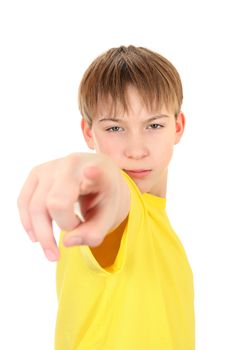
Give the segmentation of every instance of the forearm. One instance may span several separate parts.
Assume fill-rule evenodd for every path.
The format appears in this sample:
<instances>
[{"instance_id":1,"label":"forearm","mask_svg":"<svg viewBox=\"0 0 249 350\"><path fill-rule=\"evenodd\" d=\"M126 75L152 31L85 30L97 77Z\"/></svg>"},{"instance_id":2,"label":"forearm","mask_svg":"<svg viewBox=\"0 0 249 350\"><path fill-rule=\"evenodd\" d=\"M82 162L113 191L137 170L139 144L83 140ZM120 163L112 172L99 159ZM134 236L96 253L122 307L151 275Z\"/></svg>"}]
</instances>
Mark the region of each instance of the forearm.
<instances>
[{"instance_id":1,"label":"forearm","mask_svg":"<svg viewBox=\"0 0 249 350\"><path fill-rule=\"evenodd\" d=\"M114 168L109 164L110 173L113 186L112 194L111 192L109 196L114 196L114 201L112 201L111 213L109 219L113 223L109 229L102 243L95 247L90 247L91 250L96 259L102 267L111 266L114 262L117 255L120 247L120 243L122 239L124 230L127 223L126 220L130 210L130 191L128 186L119 169L115 166Z\"/></svg>"},{"instance_id":2,"label":"forearm","mask_svg":"<svg viewBox=\"0 0 249 350\"><path fill-rule=\"evenodd\" d=\"M131 199L130 190L128 186L119 169L117 169L118 171L116 183L116 190L117 188L116 195L116 216L115 221L112 228L111 227L111 232L113 231L125 220L129 213L130 209L130 205Z\"/></svg>"}]
</instances>

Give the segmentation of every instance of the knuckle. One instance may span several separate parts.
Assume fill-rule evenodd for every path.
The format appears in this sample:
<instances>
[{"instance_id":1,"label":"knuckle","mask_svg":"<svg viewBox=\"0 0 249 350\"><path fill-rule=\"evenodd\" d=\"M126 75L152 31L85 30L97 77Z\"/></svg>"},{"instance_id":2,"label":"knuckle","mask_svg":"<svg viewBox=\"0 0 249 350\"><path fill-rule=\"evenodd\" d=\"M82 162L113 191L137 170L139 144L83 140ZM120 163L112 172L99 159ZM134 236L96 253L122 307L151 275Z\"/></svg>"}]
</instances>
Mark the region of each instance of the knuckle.
<instances>
[{"instance_id":1,"label":"knuckle","mask_svg":"<svg viewBox=\"0 0 249 350\"><path fill-rule=\"evenodd\" d=\"M30 214L33 215L40 214L38 213L44 212L44 206L41 202L35 201L31 201L29 209Z\"/></svg>"},{"instance_id":2,"label":"knuckle","mask_svg":"<svg viewBox=\"0 0 249 350\"><path fill-rule=\"evenodd\" d=\"M80 153L73 153L69 154L69 155L65 157L65 160L70 164L74 164L79 161L79 159L83 158L82 157L82 154Z\"/></svg>"},{"instance_id":3,"label":"knuckle","mask_svg":"<svg viewBox=\"0 0 249 350\"><path fill-rule=\"evenodd\" d=\"M55 242L53 234L53 231L49 229L43 230L45 229L41 229L38 233L38 230L36 233L40 243L42 247L47 249L50 248L54 247L56 245Z\"/></svg>"},{"instance_id":4,"label":"knuckle","mask_svg":"<svg viewBox=\"0 0 249 350\"><path fill-rule=\"evenodd\" d=\"M26 219L22 217L20 218L21 220L22 225L24 229L27 233L28 233L32 231L32 226L30 222L28 221L30 220L24 220Z\"/></svg>"},{"instance_id":5,"label":"knuckle","mask_svg":"<svg viewBox=\"0 0 249 350\"><path fill-rule=\"evenodd\" d=\"M69 198L60 196L50 195L46 200L46 205L49 210L59 211L62 210L66 209L72 206L72 204Z\"/></svg>"},{"instance_id":6,"label":"knuckle","mask_svg":"<svg viewBox=\"0 0 249 350\"><path fill-rule=\"evenodd\" d=\"M30 178L34 176L38 176L36 175L38 174L41 167L41 165L37 165L33 167L30 171L28 177Z\"/></svg>"},{"instance_id":7,"label":"knuckle","mask_svg":"<svg viewBox=\"0 0 249 350\"><path fill-rule=\"evenodd\" d=\"M48 238L46 240L42 239L41 238L40 243L43 249L46 250L50 250L54 248L55 244L53 240Z\"/></svg>"}]
</instances>

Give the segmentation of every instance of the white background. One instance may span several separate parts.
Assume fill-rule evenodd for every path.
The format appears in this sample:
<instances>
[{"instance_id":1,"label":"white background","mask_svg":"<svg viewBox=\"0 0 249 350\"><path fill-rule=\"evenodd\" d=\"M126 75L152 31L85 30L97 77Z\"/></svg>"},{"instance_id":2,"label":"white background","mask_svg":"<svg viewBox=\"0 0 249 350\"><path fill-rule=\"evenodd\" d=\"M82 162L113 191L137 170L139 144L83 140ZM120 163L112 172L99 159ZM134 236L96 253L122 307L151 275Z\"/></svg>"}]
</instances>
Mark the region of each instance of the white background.
<instances>
[{"instance_id":1,"label":"white background","mask_svg":"<svg viewBox=\"0 0 249 350\"><path fill-rule=\"evenodd\" d=\"M195 277L196 348L200 350L249 349L248 327L249 321L248 194L248 153L249 149L248 132L248 87L249 71L248 36L249 28L246 1L130 1L15 1L7 0L0 3L0 103L1 179L0 183L1 207L1 252L0 256L1 282L0 295L1 349L53 349L54 333L57 305L55 283L55 264L47 261L39 244L30 241L20 223L16 203L22 185L32 167L41 163L74 152L87 151L80 128L80 116L77 105L77 89L84 71L96 56L111 47L130 44L147 47L164 55L176 66L182 78L184 90L183 110L187 120L185 133L179 145L175 146L175 153L169 169L167 200L167 210L172 223L186 250Z\"/></svg>"}]
</instances>

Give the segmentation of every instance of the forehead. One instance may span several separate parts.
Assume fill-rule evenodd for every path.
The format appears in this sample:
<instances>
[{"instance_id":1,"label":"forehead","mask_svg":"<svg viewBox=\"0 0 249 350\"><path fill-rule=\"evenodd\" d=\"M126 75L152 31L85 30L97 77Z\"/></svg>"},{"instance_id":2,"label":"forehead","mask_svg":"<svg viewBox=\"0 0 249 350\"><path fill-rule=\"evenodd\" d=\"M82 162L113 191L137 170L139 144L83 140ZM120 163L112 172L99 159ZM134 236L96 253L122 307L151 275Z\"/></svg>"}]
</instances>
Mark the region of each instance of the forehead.
<instances>
[{"instance_id":1,"label":"forehead","mask_svg":"<svg viewBox=\"0 0 249 350\"><path fill-rule=\"evenodd\" d=\"M126 116L130 116L135 115L138 117L145 117L163 113L168 115L173 114L173 108L167 107L165 103L161 102L157 102L155 98L154 100L144 98L135 87L129 86L126 90L125 94L122 101L119 99L116 100L109 95L103 96L98 102L95 113L95 118L98 119L105 117L116 118L120 119Z\"/></svg>"}]
</instances>

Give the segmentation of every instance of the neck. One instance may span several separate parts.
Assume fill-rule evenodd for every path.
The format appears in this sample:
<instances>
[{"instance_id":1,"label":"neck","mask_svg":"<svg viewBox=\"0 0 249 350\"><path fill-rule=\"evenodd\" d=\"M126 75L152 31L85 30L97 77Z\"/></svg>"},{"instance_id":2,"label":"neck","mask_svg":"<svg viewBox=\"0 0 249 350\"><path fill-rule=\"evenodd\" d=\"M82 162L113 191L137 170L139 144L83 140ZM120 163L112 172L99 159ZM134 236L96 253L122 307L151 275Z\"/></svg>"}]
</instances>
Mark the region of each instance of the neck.
<instances>
[{"instance_id":1,"label":"neck","mask_svg":"<svg viewBox=\"0 0 249 350\"><path fill-rule=\"evenodd\" d=\"M148 192L154 195L159 197L166 198L167 188L167 181L168 175L168 171L167 169L165 173L163 173L163 174L157 183L157 184Z\"/></svg>"}]
</instances>

